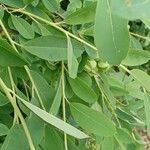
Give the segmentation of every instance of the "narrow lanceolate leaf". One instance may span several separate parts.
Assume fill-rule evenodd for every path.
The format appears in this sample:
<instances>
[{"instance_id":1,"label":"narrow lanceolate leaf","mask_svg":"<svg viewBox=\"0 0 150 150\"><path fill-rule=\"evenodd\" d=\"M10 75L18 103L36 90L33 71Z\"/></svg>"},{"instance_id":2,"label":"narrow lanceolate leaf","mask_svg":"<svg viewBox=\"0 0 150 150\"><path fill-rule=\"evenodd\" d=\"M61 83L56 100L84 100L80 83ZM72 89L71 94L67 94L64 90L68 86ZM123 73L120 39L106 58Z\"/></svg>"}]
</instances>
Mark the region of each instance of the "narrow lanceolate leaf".
<instances>
[{"instance_id":1,"label":"narrow lanceolate leaf","mask_svg":"<svg viewBox=\"0 0 150 150\"><path fill-rule=\"evenodd\" d=\"M104 59L109 63L114 65L118 64L122 63L121 62L126 56L128 52L129 46L129 34L127 26L127 21L116 15L112 14L110 5L109 0L99 0L97 6L96 14L95 27L95 43L99 52L100 56Z\"/></svg>"},{"instance_id":2,"label":"narrow lanceolate leaf","mask_svg":"<svg viewBox=\"0 0 150 150\"><path fill-rule=\"evenodd\" d=\"M58 118L50 114L43 110L28 102L20 98L21 102L34 113L38 116L43 120L48 123L63 131L68 134L75 137L75 138L82 139L88 138L88 136L84 133L74 127Z\"/></svg>"},{"instance_id":3,"label":"narrow lanceolate leaf","mask_svg":"<svg viewBox=\"0 0 150 150\"><path fill-rule=\"evenodd\" d=\"M54 115L58 115L56 114L58 113L61 102L62 92L62 85L61 87L62 82L60 81L56 94L50 109L50 113Z\"/></svg>"},{"instance_id":4,"label":"narrow lanceolate leaf","mask_svg":"<svg viewBox=\"0 0 150 150\"><path fill-rule=\"evenodd\" d=\"M98 98L96 94L93 89L78 77L75 79L73 79L69 78L68 80L72 89L77 96L83 100L89 103L94 103L97 99Z\"/></svg>"},{"instance_id":5,"label":"narrow lanceolate leaf","mask_svg":"<svg viewBox=\"0 0 150 150\"><path fill-rule=\"evenodd\" d=\"M91 133L93 133L99 136L109 137L113 136L116 131L114 124L103 114L94 110L93 110L86 106L82 104L77 103L73 103L69 105L73 116L78 125L82 127L84 129Z\"/></svg>"},{"instance_id":6,"label":"narrow lanceolate leaf","mask_svg":"<svg viewBox=\"0 0 150 150\"><path fill-rule=\"evenodd\" d=\"M70 37L68 35L67 38L67 45L68 43L67 50L67 54L68 64L69 76L74 79L75 78L77 77L78 68L78 64L79 65L77 60L74 54L73 49L73 48Z\"/></svg>"},{"instance_id":7,"label":"narrow lanceolate leaf","mask_svg":"<svg viewBox=\"0 0 150 150\"><path fill-rule=\"evenodd\" d=\"M146 122L148 134L150 134L150 94L146 93L146 90L145 92L145 96L144 103L146 118Z\"/></svg>"},{"instance_id":8,"label":"narrow lanceolate leaf","mask_svg":"<svg viewBox=\"0 0 150 150\"><path fill-rule=\"evenodd\" d=\"M87 23L94 21L95 17L96 8L96 4L98 3L94 2L93 3L89 5L79 9L66 17L64 21L68 24L74 25L78 24L82 24Z\"/></svg>"},{"instance_id":9,"label":"narrow lanceolate leaf","mask_svg":"<svg viewBox=\"0 0 150 150\"><path fill-rule=\"evenodd\" d=\"M22 19L22 18L11 15L12 20L13 24L16 29L24 38L29 39L33 39L35 35L33 30L32 29L31 25L24 19Z\"/></svg>"},{"instance_id":10,"label":"narrow lanceolate leaf","mask_svg":"<svg viewBox=\"0 0 150 150\"><path fill-rule=\"evenodd\" d=\"M145 50L131 49L130 49L128 53L126 58L122 61L122 64L129 66L136 66L141 65L147 63L150 59L150 52Z\"/></svg>"},{"instance_id":11,"label":"narrow lanceolate leaf","mask_svg":"<svg viewBox=\"0 0 150 150\"><path fill-rule=\"evenodd\" d=\"M42 0L42 1L44 5L50 12L54 12L58 10L59 8L59 4L57 0Z\"/></svg>"},{"instance_id":12,"label":"narrow lanceolate leaf","mask_svg":"<svg viewBox=\"0 0 150 150\"><path fill-rule=\"evenodd\" d=\"M150 76L148 74L141 70L137 69L133 69L132 71L131 69L131 74L134 79L138 81L140 85L146 89L146 90L150 92Z\"/></svg>"},{"instance_id":13,"label":"narrow lanceolate leaf","mask_svg":"<svg viewBox=\"0 0 150 150\"><path fill-rule=\"evenodd\" d=\"M49 35L51 36L44 36L37 38L34 39L29 41L23 46L25 50L26 50L30 53L39 57L40 58L47 60L54 61L58 61L67 60L67 40L65 36L63 38L62 34L61 36ZM84 48L81 43L78 42L74 40L72 40L72 43L74 54L77 58L78 57L81 55L84 50Z\"/></svg>"},{"instance_id":14,"label":"narrow lanceolate leaf","mask_svg":"<svg viewBox=\"0 0 150 150\"><path fill-rule=\"evenodd\" d=\"M17 53L15 51L12 47L12 46L8 44L5 40L0 39L0 66L23 66L27 64L26 60L24 59Z\"/></svg>"}]
</instances>

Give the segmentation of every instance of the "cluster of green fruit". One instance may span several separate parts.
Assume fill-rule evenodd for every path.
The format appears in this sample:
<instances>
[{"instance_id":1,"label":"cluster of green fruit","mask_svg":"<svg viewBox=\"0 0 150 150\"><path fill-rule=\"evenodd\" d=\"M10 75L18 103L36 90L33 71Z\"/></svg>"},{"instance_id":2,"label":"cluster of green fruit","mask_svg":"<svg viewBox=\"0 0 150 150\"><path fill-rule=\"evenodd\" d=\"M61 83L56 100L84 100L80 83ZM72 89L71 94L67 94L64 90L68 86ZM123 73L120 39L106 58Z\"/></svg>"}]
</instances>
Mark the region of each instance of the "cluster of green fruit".
<instances>
[{"instance_id":1,"label":"cluster of green fruit","mask_svg":"<svg viewBox=\"0 0 150 150\"><path fill-rule=\"evenodd\" d=\"M111 67L108 63L109 62L105 62L99 59L97 60L88 60L86 66L85 64L85 69L84 67L85 71L87 71L90 75L94 75L98 73L106 71Z\"/></svg>"}]
</instances>

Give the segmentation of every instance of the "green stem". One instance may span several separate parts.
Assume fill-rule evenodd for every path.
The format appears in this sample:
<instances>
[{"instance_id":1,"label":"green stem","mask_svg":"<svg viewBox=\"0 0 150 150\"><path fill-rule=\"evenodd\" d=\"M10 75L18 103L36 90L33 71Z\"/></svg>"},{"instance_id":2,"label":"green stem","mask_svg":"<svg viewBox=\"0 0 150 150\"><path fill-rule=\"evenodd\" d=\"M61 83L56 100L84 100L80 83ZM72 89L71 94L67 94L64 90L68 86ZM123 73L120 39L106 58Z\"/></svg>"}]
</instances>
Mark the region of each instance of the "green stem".
<instances>
[{"instance_id":1,"label":"green stem","mask_svg":"<svg viewBox=\"0 0 150 150\"><path fill-rule=\"evenodd\" d=\"M66 34L71 37L84 44L96 51L97 51L97 48L96 47L92 45L80 38L71 33L60 27L56 24L47 20L44 19L31 13L27 12L22 9L15 9L9 8L10 10L14 10L14 12L19 12L24 14L30 17L31 17L32 20L32 17L37 19L53 27L57 29L65 34Z\"/></svg>"},{"instance_id":2,"label":"green stem","mask_svg":"<svg viewBox=\"0 0 150 150\"><path fill-rule=\"evenodd\" d=\"M121 125L115 112L109 101L103 92L99 84L99 82L97 76L94 76L94 78L98 87L100 91L104 97L104 101L105 99L110 108L112 113L114 116L120 128L121 126Z\"/></svg>"},{"instance_id":3,"label":"green stem","mask_svg":"<svg viewBox=\"0 0 150 150\"><path fill-rule=\"evenodd\" d=\"M20 119L22 125L24 130L29 143L30 148L31 150L35 150L35 147L34 147L30 133L28 129L25 121L17 105L14 101L13 98L10 93L7 87L1 78L0 79L0 85L4 92L8 98L14 109L14 110Z\"/></svg>"},{"instance_id":4,"label":"green stem","mask_svg":"<svg viewBox=\"0 0 150 150\"><path fill-rule=\"evenodd\" d=\"M32 77L30 73L30 71L28 67L26 66L24 66L25 69L27 73L34 88L39 100L40 104L42 108L42 109L46 111L46 109L44 105L41 97L36 86Z\"/></svg>"},{"instance_id":5,"label":"green stem","mask_svg":"<svg viewBox=\"0 0 150 150\"><path fill-rule=\"evenodd\" d=\"M137 37L145 40L150 41L150 39L147 37L134 33L130 32L130 34Z\"/></svg>"},{"instance_id":6,"label":"green stem","mask_svg":"<svg viewBox=\"0 0 150 150\"><path fill-rule=\"evenodd\" d=\"M62 86L62 100L63 114L63 119L65 123L66 121L66 107L65 96L66 98L65 94L65 90L64 77L64 64L62 61L62 73L61 78L62 82L61 80ZM67 135L68 134L64 133L64 140L65 150L68 150L67 139Z\"/></svg>"},{"instance_id":7,"label":"green stem","mask_svg":"<svg viewBox=\"0 0 150 150\"><path fill-rule=\"evenodd\" d=\"M3 30L11 44L15 51L18 53L18 51L15 45L14 44L14 43L9 34L2 21L0 19L0 24Z\"/></svg>"},{"instance_id":8,"label":"green stem","mask_svg":"<svg viewBox=\"0 0 150 150\"><path fill-rule=\"evenodd\" d=\"M11 82L12 89L15 93L15 86L14 81L12 75L12 73L10 67L8 67L8 71L10 80ZM19 123L17 114L14 110L14 118L13 125L15 125L16 121L18 124L18 121ZM16 98L14 94L13 95L12 97L14 102L16 105Z\"/></svg>"}]
</instances>

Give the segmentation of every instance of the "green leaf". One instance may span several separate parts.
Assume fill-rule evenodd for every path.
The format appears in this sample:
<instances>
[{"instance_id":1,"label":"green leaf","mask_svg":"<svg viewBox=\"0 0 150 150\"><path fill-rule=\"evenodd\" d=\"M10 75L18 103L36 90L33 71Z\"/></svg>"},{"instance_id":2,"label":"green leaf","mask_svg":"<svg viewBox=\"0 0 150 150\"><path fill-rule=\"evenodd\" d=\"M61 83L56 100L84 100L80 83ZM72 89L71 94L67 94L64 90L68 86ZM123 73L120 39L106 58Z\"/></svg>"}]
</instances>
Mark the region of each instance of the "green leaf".
<instances>
[{"instance_id":1,"label":"green leaf","mask_svg":"<svg viewBox=\"0 0 150 150\"><path fill-rule=\"evenodd\" d=\"M78 68L78 64L79 65L77 60L74 54L73 49L73 48L70 37L68 35L67 38L67 42L68 46L67 47L67 51L68 65L69 76L74 79L75 78L77 77Z\"/></svg>"},{"instance_id":2,"label":"green leaf","mask_svg":"<svg viewBox=\"0 0 150 150\"><path fill-rule=\"evenodd\" d=\"M11 7L15 7L22 8L25 6L22 0L0 0L0 3L7 5Z\"/></svg>"},{"instance_id":3,"label":"green leaf","mask_svg":"<svg viewBox=\"0 0 150 150\"><path fill-rule=\"evenodd\" d=\"M150 8L149 10L150 5L150 1L148 0L143 1L139 0L129 1L117 0L119 1L113 0L110 2L112 3L112 7L113 13L114 13L129 20L133 20L143 18L149 18Z\"/></svg>"},{"instance_id":4,"label":"green leaf","mask_svg":"<svg viewBox=\"0 0 150 150\"><path fill-rule=\"evenodd\" d=\"M117 137L117 139L121 142L123 143L121 144L128 144L133 142L132 136L130 135L127 129L123 128L117 128L117 134L116 132L115 137Z\"/></svg>"},{"instance_id":5,"label":"green leaf","mask_svg":"<svg viewBox=\"0 0 150 150\"><path fill-rule=\"evenodd\" d=\"M105 137L101 144L102 146L102 150L114 150L114 138L112 137Z\"/></svg>"},{"instance_id":6,"label":"green leaf","mask_svg":"<svg viewBox=\"0 0 150 150\"><path fill-rule=\"evenodd\" d=\"M150 19L148 18L143 18L141 19L144 24L145 24L148 29L150 29Z\"/></svg>"},{"instance_id":7,"label":"green leaf","mask_svg":"<svg viewBox=\"0 0 150 150\"><path fill-rule=\"evenodd\" d=\"M56 12L59 8L59 4L57 0L42 0L43 3L46 8L51 12Z\"/></svg>"},{"instance_id":8,"label":"green leaf","mask_svg":"<svg viewBox=\"0 0 150 150\"><path fill-rule=\"evenodd\" d=\"M27 123L27 124L31 137L33 141L33 143L35 146L39 145L43 137L43 133L44 131L45 125L42 119L39 118L39 117L32 113L31 112L28 118Z\"/></svg>"},{"instance_id":9,"label":"green leaf","mask_svg":"<svg viewBox=\"0 0 150 150\"><path fill-rule=\"evenodd\" d=\"M37 92L38 92L43 104L47 111L48 110L49 110L52 103L53 97L54 99L54 90L47 82L39 73L38 75L38 72L30 70L29 70L31 77L30 75L30 79L34 85L37 90ZM39 100L40 102L40 99Z\"/></svg>"},{"instance_id":10,"label":"green leaf","mask_svg":"<svg viewBox=\"0 0 150 150\"><path fill-rule=\"evenodd\" d=\"M116 101L117 101L115 97L114 97L112 92L111 92L109 83L108 82L107 77L104 73L102 74L101 72L101 75L98 81L97 81L99 84L99 86L101 90L105 95L109 102L113 108L114 110L116 106L115 105Z\"/></svg>"},{"instance_id":11,"label":"green leaf","mask_svg":"<svg viewBox=\"0 0 150 150\"><path fill-rule=\"evenodd\" d=\"M29 4L33 2L35 0L23 0L24 4Z\"/></svg>"},{"instance_id":12,"label":"green leaf","mask_svg":"<svg viewBox=\"0 0 150 150\"><path fill-rule=\"evenodd\" d=\"M45 129L45 150L51 149L52 150L64 150L64 145L63 141L59 135L53 127L46 126Z\"/></svg>"},{"instance_id":13,"label":"green leaf","mask_svg":"<svg viewBox=\"0 0 150 150\"><path fill-rule=\"evenodd\" d=\"M128 52L129 46L129 42L130 42L129 38L129 34L127 26L127 21L120 17L116 15L112 14L110 5L109 0L99 0L97 6L96 14L95 27L95 43L101 57L109 63L114 65L118 64L122 63L121 62L126 56Z\"/></svg>"},{"instance_id":14,"label":"green leaf","mask_svg":"<svg viewBox=\"0 0 150 150\"><path fill-rule=\"evenodd\" d=\"M78 125L82 127L84 129L91 133L93 133L99 136L109 137L113 136L116 131L115 127L112 121L105 116L104 114L94 110L82 104L76 103L71 103L70 106L71 112L74 118Z\"/></svg>"},{"instance_id":15,"label":"green leaf","mask_svg":"<svg viewBox=\"0 0 150 150\"><path fill-rule=\"evenodd\" d=\"M148 134L150 134L150 94L149 94L145 92L144 106L145 108L146 122Z\"/></svg>"},{"instance_id":16,"label":"green leaf","mask_svg":"<svg viewBox=\"0 0 150 150\"><path fill-rule=\"evenodd\" d=\"M18 99L28 108L39 117L46 122L65 132L66 133L79 139L84 139L89 137L84 133L74 127L58 118L50 114L43 110L28 102L20 98Z\"/></svg>"},{"instance_id":17,"label":"green leaf","mask_svg":"<svg viewBox=\"0 0 150 150\"><path fill-rule=\"evenodd\" d=\"M62 84L61 80L60 80L58 88L54 99L50 109L50 113L54 115L58 115L56 114L58 113L61 102L62 92L62 88L61 84Z\"/></svg>"},{"instance_id":18,"label":"green leaf","mask_svg":"<svg viewBox=\"0 0 150 150\"><path fill-rule=\"evenodd\" d=\"M2 106L8 103L9 101L7 97L5 96L0 92L0 106Z\"/></svg>"},{"instance_id":19,"label":"green leaf","mask_svg":"<svg viewBox=\"0 0 150 150\"><path fill-rule=\"evenodd\" d=\"M0 7L0 19L2 19L4 15L4 9Z\"/></svg>"},{"instance_id":20,"label":"green leaf","mask_svg":"<svg viewBox=\"0 0 150 150\"><path fill-rule=\"evenodd\" d=\"M45 11L40 8L32 6L33 5L29 5L29 6L25 8L25 10L32 14L33 14L40 17L41 18L46 19L48 21L52 21L48 14L46 13L45 12Z\"/></svg>"},{"instance_id":21,"label":"green leaf","mask_svg":"<svg viewBox=\"0 0 150 150\"><path fill-rule=\"evenodd\" d=\"M2 136L7 135L7 134L9 130L7 126L3 124L0 123L0 136Z\"/></svg>"},{"instance_id":22,"label":"green leaf","mask_svg":"<svg viewBox=\"0 0 150 150\"><path fill-rule=\"evenodd\" d=\"M32 29L31 25L24 19L22 19L22 18L11 15L12 21L13 24L16 29L24 38L29 39L33 39L35 35L33 30Z\"/></svg>"},{"instance_id":23,"label":"green leaf","mask_svg":"<svg viewBox=\"0 0 150 150\"><path fill-rule=\"evenodd\" d=\"M60 36L50 35L52 36L42 36L29 41L30 42L25 43L24 48L26 50L30 53L39 57L40 58L47 60L54 61L58 61L67 60L67 40L65 36L64 37ZM83 45L74 40L72 40L72 44L75 56L78 57L81 55L84 50L84 47L81 46Z\"/></svg>"},{"instance_id":24,"label":"green leaf","mask_svg":"<svg viewBox=\"0 0 150 150\"><path fill-rule=\"evenodd\" d=\"M121 108L117 108L116 111L116 115L117 113L118 118L122 119L122 120L134 125L135 126L136 125L143 126L146 124L144 122L139 119L135 116L134 116L131 114L130 114L122 109Z\"/></svg>"},{"instance_id":25,"label":"green leaf","mask_svg":"<svg viewBox=\"0 0 150 150\"><path fill-rule=\"evenodd\" d=\"M131 74L134 79L138 81L140 85L146 89L146 90L150 92L150 76L148 74L141 70L137 69L134 69L130 71Z\"/></svg>"},{"instance_id":26,"label":"green leaf","mask_svg":"<svg viewBox=\"0 0 150 150\"><path fill-rule=\"evenodd\" d=\"M21 125L16 125L18 124L15 125L9 130L8 135L7 135L3 144L1 150L18 150L16 149L21 148L21 150L25 150L29 149L29 144L28 146L27 140L22 127Z\"/></svg>"},{"instance_id":27,"label":"green leaf","mask_svg":"<svg viewBox=\"0 0 150 150\"><path fill-rule=\"evenodd\" d=\"M72 89L76 95L82 99L83 100L89 103L95 103L93 102L97 101L98 98L96 94L93 89L78 77L75 79L68 78L68 80Z\"/></svg>"},{"instance_id":28,"label":"green leaf","mask_svg":"<svg viewBox=\"0 0 150 150\"><path fill-rule=\"evenodd\" d=\"M122 62L122 64L129 66L136 66L141 65L148 62L150 59L150 52L145 50L130 49L127 56Z\"/></svg>"},{"instance_id":29,"label":"green leaf","mask_svg":"<svg viewBox=\"0 0 150 150\"><path fill-rule=\"evenodd\" d=\"M15 51L5 40L0 39L0 66L23 66L27 64L27 62L17 53Z\"/></svg>"},{"instance_id":30,"label":"green leaf","mask_svg":"<svg viewBox=\"0 0 150 150\"><path fill-rule=\"evenodd\" d=\"M74 25L78 24L82 24L87 23L94 21L95 17L96 5L98 3L94 2L93 3L89 5L79 9L66 17L64 21L68 24Z\"/></svg>"}]
</instances>

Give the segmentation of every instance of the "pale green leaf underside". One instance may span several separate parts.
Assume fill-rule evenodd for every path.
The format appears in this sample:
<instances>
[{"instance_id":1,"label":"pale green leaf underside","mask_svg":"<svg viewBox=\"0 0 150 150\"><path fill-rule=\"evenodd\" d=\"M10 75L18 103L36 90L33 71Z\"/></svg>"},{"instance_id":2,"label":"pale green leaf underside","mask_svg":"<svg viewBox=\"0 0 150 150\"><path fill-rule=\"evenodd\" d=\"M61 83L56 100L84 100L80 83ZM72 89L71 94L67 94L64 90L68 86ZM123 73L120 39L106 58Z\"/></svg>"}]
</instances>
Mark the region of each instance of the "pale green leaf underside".
<instances>
[{"instance_id":1,"label":"pale green leaf underside","mask_svg":"<svg viewBox=\"0 0 150 150\"><path fill-rule=\"evenodd\" d=\"M38 116L43 120L48 123L63 131L68 134L79 139L89 138L88 137L88 136L84 133L74 127L58 118L50 114L34 105L20 98L21 102L27 107L34 113Z\"/></svg>"}]
</instances>

